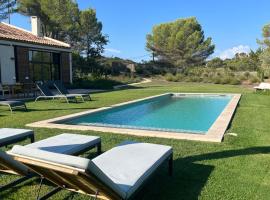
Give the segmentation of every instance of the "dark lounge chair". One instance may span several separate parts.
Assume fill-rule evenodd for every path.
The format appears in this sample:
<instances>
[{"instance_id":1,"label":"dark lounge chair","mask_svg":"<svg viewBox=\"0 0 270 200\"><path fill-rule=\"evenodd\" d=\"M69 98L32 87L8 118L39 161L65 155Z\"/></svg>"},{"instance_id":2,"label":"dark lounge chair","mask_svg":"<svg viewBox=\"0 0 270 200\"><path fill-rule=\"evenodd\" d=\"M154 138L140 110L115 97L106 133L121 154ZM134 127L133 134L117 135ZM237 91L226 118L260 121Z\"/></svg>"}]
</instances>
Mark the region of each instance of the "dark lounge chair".
<instances>
[{"instance_id":1,"label":"dark lounge chair","mask_svg":"<svg viewBox=\"0 0 270 200\"><path fill-rule=\"evenodd\" d=\"M65 87L60 81L55 81L53 84L56 89L57 89L60 94L65 95L73 95L80 98L83 102L86 99L91 100L91 98L90 93L86 94L88 93L82 94L70 94L68 90Z\"/></svg>"},{"instance_id":2,"label":"dark lounge chair","mask_svg":"<svg viewBox=\"0 0 270 200\"><path fill-rule=\"evenodd\" d=\"M69 103L69 100L72 99L76 101L77 102L76 96L74 95L55 95L50 91L49 87L45 84L37 83L37 87L40 91L42 95L37 97L35 100L36 101L40 99L65 99L66 102Z\"/></svg>"},{"instance_id":3,"label":"dark lounge chair","mask_svg":"<svg viewBox=\"0 0 270 200\"><path fill-rule=\"evenodd\" d=\"M12 112L10 113L14 112L12 111L18 108L24 108L22 109L27 110L27 106L26 108L25 102L21 101L13 100L7 100L3 98L1 98L0 101L0 105L3 106L8 106L10 111Z\"/></svg>"}]
</instances>

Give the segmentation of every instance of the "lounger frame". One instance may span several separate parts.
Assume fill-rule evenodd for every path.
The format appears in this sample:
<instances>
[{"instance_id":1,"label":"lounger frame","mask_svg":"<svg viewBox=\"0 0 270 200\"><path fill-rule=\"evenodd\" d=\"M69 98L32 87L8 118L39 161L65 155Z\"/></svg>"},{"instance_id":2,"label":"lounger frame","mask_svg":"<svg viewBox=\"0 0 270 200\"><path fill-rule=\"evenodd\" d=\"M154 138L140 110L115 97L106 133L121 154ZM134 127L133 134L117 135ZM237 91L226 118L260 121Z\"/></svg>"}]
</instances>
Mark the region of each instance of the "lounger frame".
<instances>
[{"instance_id":1,"label":"lounger frame","mask_svg":"<svg viewBox=\"0 0 270 200\"><path fill-rule=\"evenodd\" d=\"M0 105L1 106L8 106L9 109L12 114L13 112L13 110L17 108L24 108L25 111L27 111L27 108L25 103L22 103L22 105L13 106L10 104L2 102Z\"/></svg>"},{"instance_id":2,"label":"lounger frame","mask_svg":"<svg viewBox=\"0 0 270 200\"><path fill-rule=\"evenodd\" d=\"M38 96L35 100L35 102L39 100L40 99L53 99L51 100L58 99L63 99L68 103L69 103L69 99L75 99L75 100L77 104L77 98L75 96L67 95L56 95L50 96L45 94L40 86L37 83L37 87L40 91L42 95Z\"/></svg>"},{"instance_id":3,"label":"lounger frame","mask_svg":"<svg viewBox=\"0 0 270 200\"><path fill-rule=\"evenodd\" d=\"M38 174L47 179L58 186L55 190L66 189L70 191L79 193L93 197L97 199L108 200L123 200L123 198L110 188L104 183L100 180L92 173L90 171L64 165L38 159L20 155L8 153L14 157L14 159L24 164L34 171ZM160 166L167 162L169 167L169 175L172 176L173 166L173 153L171 153L164 161ZM142 188L145 184L151 177L150 176L129 199L133 198ZM45 197L39 198L42 199L47 199L47 197L51 197L54 193L54 190L52 195L48 195Z\"/></svg>"}]
</instances>

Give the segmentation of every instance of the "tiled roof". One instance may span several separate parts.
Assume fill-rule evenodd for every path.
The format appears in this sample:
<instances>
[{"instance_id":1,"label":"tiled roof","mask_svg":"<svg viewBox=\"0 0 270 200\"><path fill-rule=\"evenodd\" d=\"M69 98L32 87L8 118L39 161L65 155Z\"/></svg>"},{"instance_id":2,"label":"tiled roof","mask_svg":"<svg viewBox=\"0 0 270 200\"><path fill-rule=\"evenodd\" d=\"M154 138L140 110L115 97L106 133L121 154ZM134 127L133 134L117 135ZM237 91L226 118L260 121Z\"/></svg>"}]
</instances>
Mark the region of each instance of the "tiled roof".
<instances>
[{"instance_id":1,"label":"tiled roof","mask_svg":"<svg viewBox=\"0 0 270 200\"><path fill-rule=\"evenodd\" d=\"M39 37L26 30L20 28L4 23L0 23L0 40L16 41L26 43L30 43L34 44L50 46L62 48L70 48L70 45L66 43L56 40L46 37Z\"/></svg>"}]
</instances>

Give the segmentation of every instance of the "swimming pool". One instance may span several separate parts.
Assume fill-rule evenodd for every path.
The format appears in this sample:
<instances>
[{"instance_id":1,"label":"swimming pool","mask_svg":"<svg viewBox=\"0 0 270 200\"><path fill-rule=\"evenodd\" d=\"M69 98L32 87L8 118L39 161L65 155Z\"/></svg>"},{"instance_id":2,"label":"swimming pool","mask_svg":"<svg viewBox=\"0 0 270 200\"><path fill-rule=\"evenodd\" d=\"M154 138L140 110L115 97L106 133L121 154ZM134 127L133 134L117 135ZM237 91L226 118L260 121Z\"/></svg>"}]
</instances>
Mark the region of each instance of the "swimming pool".
<instances>
[{"instance_id":1,"label":"swimming pool","mask_svg":"<svg viewBox=\"0 0 270 200\"><path fill-rule=\"evenodd\" d=\"M165 131L180 132L188 132L200 134L205 134L212 125L228 103L232 97L228 95L174 95L169 94L162 96L153 98L105 110L62 122L66 124L80 125L101 126L124 128Z\"/></svg>"},{"instance_id":2,"label":"swimming pool","mask_svg":"<svg viewBox=\"0 0 270 200\"><path fill-rule=\"evenodd\" d=\"M194 140L220 142L232 118L241 96L240 94L221 94L171 93L168 93L136 100L101 108L86 111L52 119L32 123L26 126L37 127L57 128L75 130L87 130L144 136Z\"/></svg>"}]
</instances>

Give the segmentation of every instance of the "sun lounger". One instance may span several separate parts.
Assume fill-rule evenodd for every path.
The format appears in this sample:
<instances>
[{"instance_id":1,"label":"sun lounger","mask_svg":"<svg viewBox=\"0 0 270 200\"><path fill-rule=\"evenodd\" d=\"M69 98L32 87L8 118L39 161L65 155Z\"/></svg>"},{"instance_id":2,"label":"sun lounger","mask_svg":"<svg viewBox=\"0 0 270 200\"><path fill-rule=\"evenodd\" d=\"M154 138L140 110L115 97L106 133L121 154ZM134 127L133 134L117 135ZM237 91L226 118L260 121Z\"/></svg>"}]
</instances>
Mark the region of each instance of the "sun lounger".
<instances>
[{"instance_id":1,"label":"sun lounger","mask_svg":"<svg viewBox=\"0 0 270 200\"><path fill-rule=\"evenodd\" d=\"M65 99L68 104L70 99L74 99L77 102L76 96L74 95L54 95L47 86L46 84L42 84L38 83L37 86L37 87L40 91L42 95L37 97L35 100L36 101L40 99Z\"/></svg>"},{"instance_id":2,"label":"sun lounger","mask_svg":"<svg viewBox=\"0 0 270 200\"><path fill-rule=\"evenodd\" d=\"M173 153L172 148L168 146L146 143L135 143L127 142L104 153L92 160L78 157L44 151L37 149L33 150L27 147L19 146L14 146L13 148L9 153L16 160L23 163L45 178L56 184L59 188L63 188L71 191L80 193L102 199L131 199L141 189L144 184L159 167L164 163L168 161L169 165L169 172L172 176L172 157Z\"/></svg>"},{"instance_id":3,"label":"sun lounger","mask_svg":"<svg viewBox=\"0 0 270 200\"><path fill-rule=\"evenodd\" d=\"M60 94L65 95L75 95L75 96L80 98L83 102L86 99L91 100L91 98L90 94L70 94L68 90L65 87L60 81L55 81L53 84L56 89L57 89Z\"/></svg>"},{"instance_id":4,"label":"sun lounger","mask_svg":"<svg viewBox=\"0 0 270 200\"><path fill-rule=\"evenodd\" d=\"M14 109L18 108L22 108L26 110L27 110L27 108L24 102L22 101L9 100L5 100L1 99L0 104L0 105L4 106L8 106L11 112L12 113Z\"/></svg>"},{"instance_id":5,"label":"sun lounger","mask_svg":"<svg viewBox=\"0 0 270 200\"><path fill-rule=\"evenodd\" d=\"M44 152L52 152L60 154L73 155L78 155L87 151L93 148L97 147L98 155L101 151L101 141L99 137L92 136L88 136L75 134L64 133L59 135L52 137L36 142L27 145L24 147L30 150L30 151L34 151L38 149ZM6 185L0 187L0 191L7 189L22 182L35 175L32 170L31 170L26 166L15 160L4 151L0 151L0 171L6 173L10 174L14 174L22 176L22 178L16 180ZM13 140L16 141L18 140Z\"/></svg>"},{"instance_id":6,"label":"sun lounger","mask_svg":"<svg viewBox=\"0 0 270 200\"><path fill-rule=\"evenodd\" d=\"M22 141L29 138L31 141L31 143L34 142L34 132L31 130L25 129L7 128L0 128L0 147L6 146L12 144Z\"/></svg>"},{"instance_id":7,"label":"sun lounger","mask_svg":"<svg viewBox=\"0 0 270 200\"><path fill-rule=\"evenodd\" d=\"M255 86L254 89L259 90L270 90L270 83L266 83L262 82L264 83L260 83L259 86Z\"/></svg>"}]
</instances>

